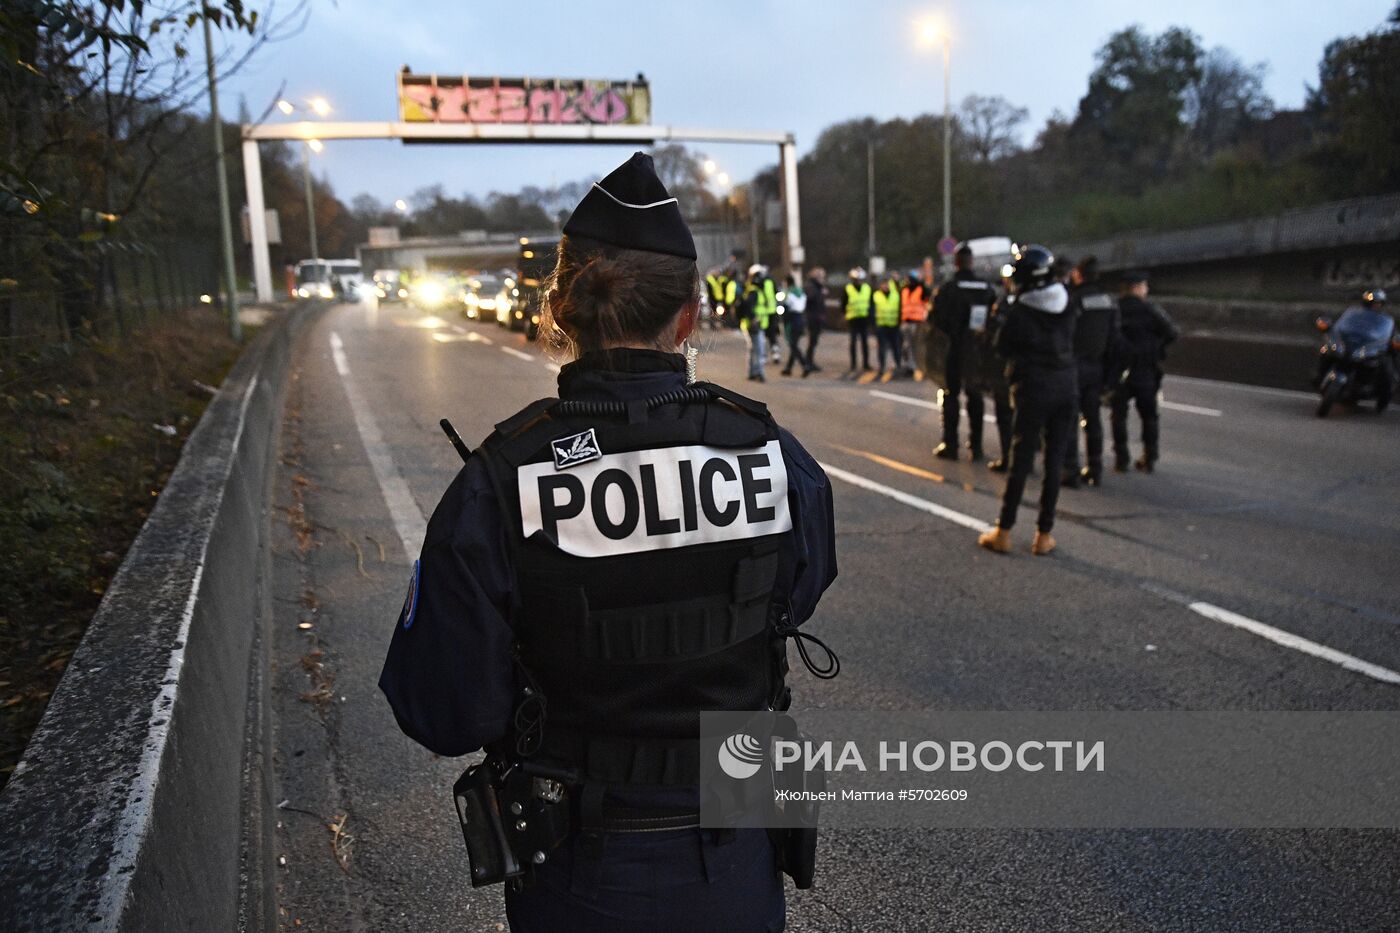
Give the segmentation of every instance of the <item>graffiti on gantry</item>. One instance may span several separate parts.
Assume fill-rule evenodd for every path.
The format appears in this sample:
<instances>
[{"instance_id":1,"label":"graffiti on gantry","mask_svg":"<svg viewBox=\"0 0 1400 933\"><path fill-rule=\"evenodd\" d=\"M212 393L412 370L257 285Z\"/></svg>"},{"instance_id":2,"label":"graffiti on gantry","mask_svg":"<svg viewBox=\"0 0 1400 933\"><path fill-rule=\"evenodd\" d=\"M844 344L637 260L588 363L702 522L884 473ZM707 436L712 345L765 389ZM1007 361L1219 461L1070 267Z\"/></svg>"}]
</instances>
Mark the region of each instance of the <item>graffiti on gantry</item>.
<instances>
[{"instance_id":1,"label":"graffiti on gantry","mask_svg":"<svg viewBox=\"0 0 1400 933\"><path fill-rule=\"evenodd\" d=\"M398 76L400 117L404 122L554 124L645 124L651 122L649 85L645 80L627 81L416 75L402 73Z\"/></svg>"}]
</instances>

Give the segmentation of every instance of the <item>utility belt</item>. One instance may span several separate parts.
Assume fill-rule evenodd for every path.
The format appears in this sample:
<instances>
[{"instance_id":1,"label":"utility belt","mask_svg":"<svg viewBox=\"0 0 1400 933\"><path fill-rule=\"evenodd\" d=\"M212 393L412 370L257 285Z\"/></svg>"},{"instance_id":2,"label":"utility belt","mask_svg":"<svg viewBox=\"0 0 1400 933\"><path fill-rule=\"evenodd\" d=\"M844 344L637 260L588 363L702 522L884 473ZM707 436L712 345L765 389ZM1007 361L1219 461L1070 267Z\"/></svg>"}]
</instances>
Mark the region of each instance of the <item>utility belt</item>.
<instances>
[{"instance_id":1,"label":"utility belt","mask_svg":"<svg viewBox=\"0 0 1400 933\"><path fill-rule=\"evenodd\" d=\"M493 757L468 769L453 786L453 795L468 852L472 887L480 887L507 882L519 887L531 882L533 873L577 829L595 852L600 854L602 834L660 832L702 828L699 810L688 808L633 808L602 805L603 784L573 785L563 782L564 774L527 763L509 763ZM781 871L790 876L799 890L812 887L815 872L817 841L817 803L801 804L810 811L803 815L803 825L768 829ZM811 792L824 790L824 774L819 771L798 778L798 785L787 789ZM719 842L732 837L734 830L718 830Z\"/></svg>"},{"instance_id":2,"label":"utility belt","mask_svg":"<svg viewBox=\"0 0 1400 933\"><path fill-rule=\"evenodd\" d=\"M478 887L504 882L523 883L575 829L589 834L657 832L700 828L700 812L694 808L646 808L603 806L602 797L606 785L595 783L579 785L575 773L528 762L511 762L492 757L468 769L454 785L453 794L468 853L472 886Z\"/></svg>"}]
</instances>

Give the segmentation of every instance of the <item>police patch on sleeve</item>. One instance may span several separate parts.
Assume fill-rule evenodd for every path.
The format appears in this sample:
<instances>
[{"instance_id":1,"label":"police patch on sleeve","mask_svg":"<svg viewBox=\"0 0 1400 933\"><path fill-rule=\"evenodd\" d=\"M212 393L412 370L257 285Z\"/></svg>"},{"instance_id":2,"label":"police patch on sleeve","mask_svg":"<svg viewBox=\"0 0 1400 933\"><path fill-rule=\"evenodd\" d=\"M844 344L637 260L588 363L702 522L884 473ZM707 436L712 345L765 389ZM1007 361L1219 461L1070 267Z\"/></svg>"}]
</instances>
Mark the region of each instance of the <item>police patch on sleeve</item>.
<instances>
[{"instance_id":1,"label":"police patch on sleeve","mask_svg":"<svg viewBox=\"0 0 1400 933\"><path fill-rule=\"evenodd\" d=\"M556 470L562 470L595 460L602 456L593 428L582 432L552 441L551 446Z\"/></svg>"},{"instance_id":2,"label":"police patch on sleeve","mask_svg":"<svg viewBox=\"0 0 1400 933\"><path fill-rule=\"evenodd\" d=\"M576 468L561 473L555 462L528 464L516 471L524 536L541 531L565 552L579 557L600 557L750 538L789 531L793 527L788 505L788 477L778 439L758 448L742 450L719 449L701 445L661 448L595 456Z\"/></svg>"},{"instance_id":3,"label":"police patch on sleeve","mask_svg":"<svg viewBox=\"0 0 1400 933\"><path fill-rule=\"evenodd\" d=\"M410 629L414 622L418 600L420 573L420 561L414 560L408 591L401 612L401 623L404 630Z\"/></svg>"}]
</instances>

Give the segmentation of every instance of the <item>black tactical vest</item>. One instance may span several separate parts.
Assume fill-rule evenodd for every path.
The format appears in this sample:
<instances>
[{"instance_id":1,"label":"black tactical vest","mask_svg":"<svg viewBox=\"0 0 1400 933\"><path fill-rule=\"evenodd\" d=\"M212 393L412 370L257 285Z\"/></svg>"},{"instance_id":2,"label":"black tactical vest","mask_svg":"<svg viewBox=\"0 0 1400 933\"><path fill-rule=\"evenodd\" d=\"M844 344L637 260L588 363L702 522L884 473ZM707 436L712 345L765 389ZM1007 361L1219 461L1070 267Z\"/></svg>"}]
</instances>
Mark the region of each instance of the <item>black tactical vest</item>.
<instances>
[{"instance_id":1,"label":"black tactical vest","mask_svg":"<svg viewBox=\"0 0 1400 933\"><path fill-rule=\"evenodd\" d=\"M647 400L612 402L541 400L499 426L481 449L507 521L516 576L513 622L520 664L546 702L542 739L531 760L576 771L581 780L613 784L684 785L698 783L699 710L759 710L780 702L786 665L781 637L775 633L773 599L779 548L792 529L778 429L764 405L715 386L700 384Z\"/></svg>"}]
</instances>

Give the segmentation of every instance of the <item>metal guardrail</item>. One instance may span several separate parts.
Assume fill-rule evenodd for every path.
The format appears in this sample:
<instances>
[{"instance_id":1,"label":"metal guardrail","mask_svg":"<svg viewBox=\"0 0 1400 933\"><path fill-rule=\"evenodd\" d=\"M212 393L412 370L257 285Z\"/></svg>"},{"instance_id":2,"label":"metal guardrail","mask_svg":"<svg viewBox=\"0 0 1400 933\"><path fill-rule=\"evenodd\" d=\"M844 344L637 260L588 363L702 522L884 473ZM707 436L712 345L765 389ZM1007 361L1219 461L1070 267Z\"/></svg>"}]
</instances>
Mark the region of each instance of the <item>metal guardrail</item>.
<instances>
[{"instance_id":1,"label":"metal guardrail","mask_svg":"<svg viewBox=\"0 0 1400 933\"><path fill-rule=\"evenodd\" d=\"M1148 268L1238 257L1268 255L1341 246L1400 241L1400 193L1334 202L1292 210L1277 215L1162 232L1136 232L1090 241L1064 244L1056 251L1072 256L1097 255L1102 269L1110 271L1136 267Z\"/></svg>"}]
</instances>

